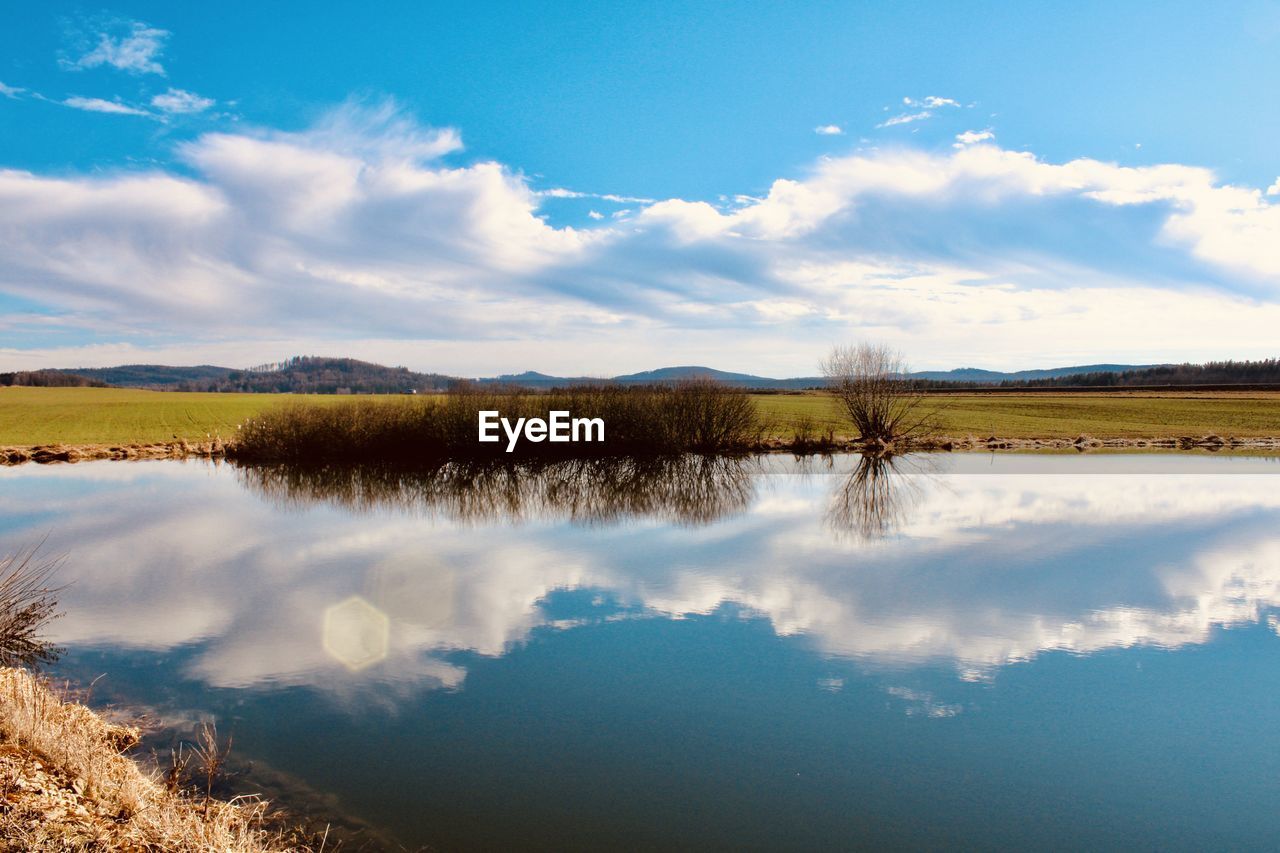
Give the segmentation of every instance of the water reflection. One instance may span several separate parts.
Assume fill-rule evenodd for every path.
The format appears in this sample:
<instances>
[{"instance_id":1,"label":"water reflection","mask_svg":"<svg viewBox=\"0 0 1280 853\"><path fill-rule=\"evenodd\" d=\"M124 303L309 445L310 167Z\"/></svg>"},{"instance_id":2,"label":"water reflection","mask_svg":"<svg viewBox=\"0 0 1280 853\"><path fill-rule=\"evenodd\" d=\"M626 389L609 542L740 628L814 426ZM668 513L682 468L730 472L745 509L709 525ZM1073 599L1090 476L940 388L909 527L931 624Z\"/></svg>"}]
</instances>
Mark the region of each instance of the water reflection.
<instances>
[{"instance_id":1,"label":"water reflection","mask_svg":"<svg viewBox=\"0 0 1280 853\"><path fill-rule=\"evenodd\" d=\"M1136 847L1265 849L1275 832L1280 639L1280 488L1248 459L955 457L922 472L911 459L752 460L729 469L681 467L669 484L641 472L576 469L436 473L436 477L247 470L159 461L0 470L0 554L51 530L47 551L68 556L59 580L67 583L53 637L70 650L61 672L97 684L100 701L145 701L163 721L216 717L255 764L297 777L415 849L625 847L840 848L853 839L867 848L1128 849ZM590 479L641 485L613 496Z\"/></svg>"},{"instance_id":2,"label":"water reflection","mask_svg":"<svg viewBox=\"0 0 1280 853\"><path fill-rule=\"evenodd\" d=\"M455 462L415 469L368 466L246 466L238 469L240 478L252 490L284 506L301 507L322 502L362 513L396 509L437 514L450 520L475 524L564 518L577 522L605 523L641 515L680 524L707 524L746 509L754 496L755 459L688 455L676 457L641 459L615 458L505 464Z\"/></svg>"},{"instance_id":3,"label":"water reflection","mask_svg":"<svg viewBox=\"0 0 1280 853\"><path fill-rule=\"evenodd\" d=\"M847 534L863 540L876 540L892 535L910 518L910 514L925 493L918 478L938 471L931 457L901 457L890 455L863 455L858 460L856 466L840 486L833 490L826 516L828 527L838 534Z\"/></svg>"},{"instance_id":4,"label":"water reflection","mask_svg":"<svg viewBox=\"0 0 1280 853\"><path fill-rule=\"evenodd\" d=\"M966 678L988 678L999 667L1056 649L1080 653L1137 645L1172 647L1207 642L1218 627L1264 622L1280 600L1280 493L1273 475L1229 473L1231 460L1203 460L1169 474L1112 473L1103 460L1007 458L987 472L983 458L947 458L938 470L919 477L900 460L836 458L827 470L772 456L752 461L690 459L666 468L543 467L509 472L449 470L427 478L346 470L224 469L164 463L12 469L0 473L0 552L52 530L49 550L69 555L63 575L69 583L52 639L72 649L181 651L183 676L222 686L289 684L322 686L335 696L374 683L416 688L464 685L468 655L501 656L541 631L566 631L622 619L679 619L733 608L766 620L776 635L800 638L815 654L898 668L946 661ZM326 615L355 596L384 617L326 623Z\"/></svg>"}]
</instances>

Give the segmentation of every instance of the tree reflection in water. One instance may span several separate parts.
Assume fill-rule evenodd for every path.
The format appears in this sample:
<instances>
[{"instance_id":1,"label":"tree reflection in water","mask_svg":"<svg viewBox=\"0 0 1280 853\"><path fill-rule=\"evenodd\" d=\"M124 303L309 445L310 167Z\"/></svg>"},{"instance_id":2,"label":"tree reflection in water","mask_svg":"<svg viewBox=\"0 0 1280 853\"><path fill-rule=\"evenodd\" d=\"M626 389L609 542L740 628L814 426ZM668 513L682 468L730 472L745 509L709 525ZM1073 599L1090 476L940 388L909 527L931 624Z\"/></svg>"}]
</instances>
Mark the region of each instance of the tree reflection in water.
<instances>
[{"instance_id":1,"label":"tree reflection in water","mask_svg":"<svg viewBox=\"0 0 1280 853\"><path fill-rule=\"evenodd\" d=\"M909 457L886 455L862 455L857 465L841 485L834 490L826 516L827 526L835 533L869 541L881 539L893 534L906 522L911 511L924 495L920 476L932 474L936 469L930 457Z\"/></svg>"},{"instance_id":2,"label":"tree reflection in water","mask_svg":"<svg viewBox=\"0 0 1280 853\"><path fill-rule=\"evenodd\" d=\"M754 498L758 462L752 458L686 455L666 458L617 458L497 464L450 462L426 468L356 465L245 465L238 468L239 478L250 488L282 505L299 507L323 502L356 511L380 511L393 507L414 512L438 513L451 520L473 523L562 518L583 523L607 523L631 517L653 518L685 525L705 525L749 508Z\"/></svg>"}]
</instances>

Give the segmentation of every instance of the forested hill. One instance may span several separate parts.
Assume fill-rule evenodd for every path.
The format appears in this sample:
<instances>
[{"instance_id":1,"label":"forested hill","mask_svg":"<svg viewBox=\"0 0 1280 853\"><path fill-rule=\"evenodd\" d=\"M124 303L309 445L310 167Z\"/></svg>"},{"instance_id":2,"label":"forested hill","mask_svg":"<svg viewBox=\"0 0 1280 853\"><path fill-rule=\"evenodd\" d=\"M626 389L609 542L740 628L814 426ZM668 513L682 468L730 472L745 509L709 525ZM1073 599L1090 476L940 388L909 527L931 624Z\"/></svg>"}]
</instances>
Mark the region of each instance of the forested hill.
<instances>
[{"instance_id":1,"label":"forested hill","mask_svg":"<svg viewBox=\"0 0 1280 853\"><path fill-rule=\"evenodd\" d=\"M100 380L72 373L56 370L38 370L0 373L0 386L63 387L107 387L108 383Z\"/></svg>"},{"instance_id":2,"label":"forested hill","mask_svg":"<svg viewBox=\"0 0 1280 853\"><path fill-rule=\"evenodd\" d=\"M1002 383L1002 387L1111 387L1171 385L1180 386L1193 385L1280 384L1280 358L1257 361L1223 361L1198 364L1164 365L1114 372L1094 372Z\"/></svg>"},{"instance_id":3,"label":"forested hill","mask_svg":"<svg viewBox=\"0 0 1280 853\"><path fill-rule=\"evenodd\" d=\"M453 381L451 377L433 373L417 373L402 367L390 367L348 358L300 356L277 363L241 370L211 365L185 366L148 365L128 365L106 368L79 368L39 373L65 376L69 380L64 384L94 384L163 390L226 392L293 393L401 393L444 389ZM56 384L49 380L41 384Z\"/></svg>"},{"instance_id":4,"label":"forested hill","mask_svg":"<svg viewBox=\"0 0 1280 853\"><path fill-rule=\"evenodd\" d=\"M402 367L389 367L353 359L301 356L279 363L246 370L234 370L221 377L190 380L174 384L175 390L233 392L345 393L355 394L424 392L444 390L454 379L440 374L414 372Z\"/></svg>"},{"instance_id":5,"label":"forested hill","mask_svg":"<svg viewBox=\"0 0 1280 853\"><path fill-rule=\"evenodd\" d=\"M113 386L164 389L174 387L182 383L221 379L234 371L230 368L211 365L175 366L148 364L133 364L102 368L83 368L61 369L56 372L83 377Z\"/></svg>"}]
</instances>

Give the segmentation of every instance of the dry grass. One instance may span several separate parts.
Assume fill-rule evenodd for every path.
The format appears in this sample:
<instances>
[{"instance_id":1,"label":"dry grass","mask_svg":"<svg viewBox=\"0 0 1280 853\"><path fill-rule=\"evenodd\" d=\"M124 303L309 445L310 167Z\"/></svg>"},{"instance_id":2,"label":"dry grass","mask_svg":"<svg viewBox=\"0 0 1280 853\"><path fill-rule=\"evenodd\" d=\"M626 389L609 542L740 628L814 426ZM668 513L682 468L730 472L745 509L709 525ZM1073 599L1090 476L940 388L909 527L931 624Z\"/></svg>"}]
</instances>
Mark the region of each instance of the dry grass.
<instances>
[{"instance_id":1,"label":"dry grass","mask_svg":"<svg viewBox=\"0 0 1280 853\"><path fill-rule=\"evenodd\" d=\"M47 850L234 851L273 851L302 849L264 828L266 804L251 798L227 803L205 798L197 799L169 790L123 752L137 742L137 731L108 723L83 705L62 699L47 682L22 669L0 668L0 729L7 769L0 777L0 849ZM39 772L42 783L22 778L26 775Z\"/></svg>"},{"instance_id":2,"label":"dry grass","mask_svg":"<svg viewBox=\"0 0 1280 853\"><path fill-rule=\"evenodd\" d=\"M0 666L35 666L55 660L60 650L42 638L41 632L48 621L56 617L56 589L49 584L58 566L58 560L37 559L40 544L0 558Z\"/></svg>"}]
</instances>

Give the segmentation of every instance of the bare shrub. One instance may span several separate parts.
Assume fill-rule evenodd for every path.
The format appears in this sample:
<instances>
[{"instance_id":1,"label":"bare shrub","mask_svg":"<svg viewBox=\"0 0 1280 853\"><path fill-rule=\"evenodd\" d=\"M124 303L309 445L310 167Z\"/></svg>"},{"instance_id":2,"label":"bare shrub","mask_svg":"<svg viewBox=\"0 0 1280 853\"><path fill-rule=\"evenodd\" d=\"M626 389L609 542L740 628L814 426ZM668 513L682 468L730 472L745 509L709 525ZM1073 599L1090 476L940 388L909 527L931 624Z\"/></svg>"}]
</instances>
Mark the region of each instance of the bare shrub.
<instances>
[{"instance_id":1,"label":"bare shrub","mask_svg":"<svg viewBox=\"0 0 1280 853\"><path fill-rule=\"evenodd\" d=\"M900 353L882 344L864 343L852 346L835 346L820 367L839 403L857 430L860 440L887 443L921 437L935 430L937 426L937 409L931 405L919 384L910 380L907 364Z\"/></svg>"},{"instance_id":2,"label":"bare shrub","mask_svg":"<svg viewBox=\"0 0 1280 853\"><path fill-rule=\"evenodd\" d=\"M464 387L448 395L385 400L361 400L325 405L295 403L264 412L242 424L235 442L228 449L229 456L256 461L304 461L435 462L443 459L639 455L743 451L760 440L761 429L756 407L745 391L701 379L672 386L582 386L542 393L519 390L495 391ZM519 442L513 454L505 453L505 442L482 444L477 441L478 412L495 409L505 418L548 418L551 411L568 411L575 417L600 418L606 423L604 442L563 444Z\"/></svg>"},{"instance_id":3,"label":"bare shrub","mask_svg":"<svg viewBox=\"0 0 1280 853\"><path fill-rule=\"evenodd\" d=\"M683 449L708 452L739 447L752 438L758 438L759 426L755 405L745 392L730 388L708 379L694 379L678 384L672 389L666 415L681 431L676 443Z\"/></svg>"}]
</instances>

